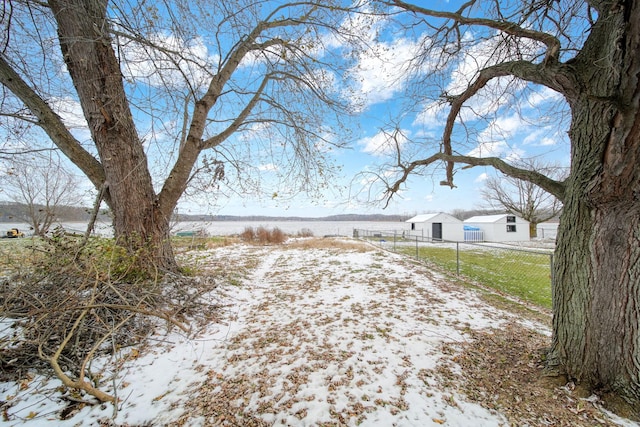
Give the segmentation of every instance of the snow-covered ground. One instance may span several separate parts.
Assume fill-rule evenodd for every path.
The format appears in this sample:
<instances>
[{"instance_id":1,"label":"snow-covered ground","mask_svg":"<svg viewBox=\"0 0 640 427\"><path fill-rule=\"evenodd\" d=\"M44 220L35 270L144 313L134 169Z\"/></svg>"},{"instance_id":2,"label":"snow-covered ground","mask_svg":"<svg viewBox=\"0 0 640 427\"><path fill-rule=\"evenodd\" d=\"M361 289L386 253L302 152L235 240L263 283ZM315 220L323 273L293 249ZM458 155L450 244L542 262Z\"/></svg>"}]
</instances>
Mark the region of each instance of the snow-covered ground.
<instances>
[{"instance_id":1,"label":"snow-covered ground","mask_svg":"<svg viewBox=\"0 0 640 427\"><path fill-rule=\"evenodd\" d=\"M69 404L68 395L57 379L32 376L18 383L0 383L0 393L5 418L0 425L14 426L173 425L197 426L212 425L297 425L426 426L495 426L507 424L503 416L469 401L443 386L431 372L443 358L454 358L455 354L443 354L442 343L466 341L466 331L500 326L504 322L517 320L513 315L485 304L473 291L449 285L443 278L397 255L374 249L344 248L338 239L331 247L303 248L295 244L273 247L235 245L193 253L192 260L202 271L222 264L239 272L238 279L216 288L214 296L223 304L219 320L191 339L175 332L155 336L148 346L123 349L118 355L121 367L112 380L101 386L111 393L117 393L119 404L85 405L66 421L59 418L60 410ZM545 327L528 321L527 326L547 335Z\"/></svg>"}]
</instances>

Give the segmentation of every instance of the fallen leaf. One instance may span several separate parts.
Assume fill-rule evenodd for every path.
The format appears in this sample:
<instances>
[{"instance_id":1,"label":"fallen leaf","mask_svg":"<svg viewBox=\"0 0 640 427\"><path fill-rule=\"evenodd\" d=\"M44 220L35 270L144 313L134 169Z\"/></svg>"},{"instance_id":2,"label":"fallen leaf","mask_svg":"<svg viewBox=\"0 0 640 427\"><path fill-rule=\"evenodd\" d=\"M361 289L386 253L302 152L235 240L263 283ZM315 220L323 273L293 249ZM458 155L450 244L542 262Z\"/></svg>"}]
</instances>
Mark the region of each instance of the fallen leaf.
<instances>
[{"instance_id":1,"label":"fallen leaf","mask_svg":"<svg viewBox=\"0 0 640 427\"><path fill-rule=\"evenodd\" d=\"M162 399L170 393L169 391L166 392L160 395L153 398L152 401L158 401Z\"/></svg>"}]
</instances>

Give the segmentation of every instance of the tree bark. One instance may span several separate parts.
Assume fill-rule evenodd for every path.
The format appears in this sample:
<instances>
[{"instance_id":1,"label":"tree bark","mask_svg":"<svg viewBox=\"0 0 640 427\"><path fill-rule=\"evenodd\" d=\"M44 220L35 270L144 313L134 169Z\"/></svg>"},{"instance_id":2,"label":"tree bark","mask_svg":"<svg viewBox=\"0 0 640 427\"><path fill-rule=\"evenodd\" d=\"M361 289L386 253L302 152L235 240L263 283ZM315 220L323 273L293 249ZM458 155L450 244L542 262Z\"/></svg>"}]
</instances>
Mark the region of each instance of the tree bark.
<instances>
[{"instance_id":1,"label":"tree bark","mask_svg":"<svg viewBox=\"0 0 640 427\"><path fill-rule=\"evenodd\" d=\"M590 178L577 173L571 177L572 183L567 186L567 194L561 219L554 265L553 304L553 342L551 359L561 365L569 376L584 383L592 388L618 392L634 403L640 402L640 214L638 198L637 177L634 186L632 182L617 182L600 194L601 185L594 185L586 198L583 186L575 182L586 178L591 182L606 181L606 167ZM598 156L585 150L583 157ZM613 192L618 193L616 198L607 197Z\"/></svg>"},{"instance_id":2,"label":"tree bark","mask_svg":"<svg viewBox=\"0 0 640 427\"><path fill-rule=\"evenodd\" d=\"M123 85L121 72L108 29L109 24L106 18L107 0L50 0L50 5L57 21L59 38L64 59L74 84L104 171L109 203L113 216L115 235L116 240L141 259L141 264L148 269L176 270L177 266L169 240L169 216L157 209L157 197L154 190L142 142L138 136Z\"/></svg>"},{"instance_id":3,"label":"tree bark","mask_svg":"<svg viewBox=\"0 0 640 427\"><path fill-rule=\"evenodd\" d=\"M640 123L640 57L640 33L636 25L640 17L637 2L627 2L629 9L612 14L605 19L600 19L574 66L582 81L589 83L589 91L571 102L573 118L570 134L572 145L572 170L567 182L554 265L553 302L553 343L549 358L569 375L594 389L617 392L633 404L640 408ZM607 60L595 67L596 58L603 59L605 53Z\"/></svg>"}]
</instances>

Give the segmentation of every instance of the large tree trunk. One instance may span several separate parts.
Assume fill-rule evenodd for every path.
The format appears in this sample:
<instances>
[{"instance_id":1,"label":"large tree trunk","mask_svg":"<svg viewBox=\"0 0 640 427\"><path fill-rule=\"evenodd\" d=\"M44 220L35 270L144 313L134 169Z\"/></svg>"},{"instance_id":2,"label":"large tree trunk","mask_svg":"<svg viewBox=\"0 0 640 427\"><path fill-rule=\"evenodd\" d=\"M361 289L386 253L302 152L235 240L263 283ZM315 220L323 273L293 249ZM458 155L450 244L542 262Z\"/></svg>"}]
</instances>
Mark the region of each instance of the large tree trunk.
<instances>
[{"instance_id":1,"label":"large tree trunk","mask_svg":"<svg viewBox=\"0 0 640 427\"><path fill-rule=\"evenodd\" d=\"M582 177L571 177L561 219L554 265L553 302L553 336L552 359L558 362L570 377L578 380L595 389L601 388L616 391L636 403L640 402L640 214L637 190L628 182L605 188L594 184L592 193L599 189L603 193L586 196L580 189L585 187L574 182ZM602 171L590 178L594 182L602 178ZM584 153L585 158L597 153Z\"/></svg>"},{"instance_id":2,"label":"large tree trunk","mask_svg":"<svg viewBox=\"0 0 640 427\"><path fill-rule=\"evenodd\" d=\"M169 217L171 212L161 212L157 205L157 197L154 190L143 145L138 135L125 93L118 61L113 49L106 18L107 0L49 0L58 24L58 35L66 64L75 86L105 173L109 205L113 214L113 222L117 241L141 258L142 265L151 270L173 270L177 269L169 238Z\"/></svg>"},{"instance_id":3,"label":"large tree trunk","mask_svg":"<svg viewBox=\"0 0 640 427\"><path fill-rule=\"evenodd\" d=\"M549 360L557 363L569 376L593 388L617 392L636 406L640 401L640 101L640 40L637 22L639 17L637 2L635 6L608 19L601 19L589 39L596 42L586 48L576 62L576 73L584 82L588 82L589 91L572 102L573 119L570 134L572 142L572 172L567 181L566 194L559 232L553 283L553 344Z\"/></svg>"}]
</instances>

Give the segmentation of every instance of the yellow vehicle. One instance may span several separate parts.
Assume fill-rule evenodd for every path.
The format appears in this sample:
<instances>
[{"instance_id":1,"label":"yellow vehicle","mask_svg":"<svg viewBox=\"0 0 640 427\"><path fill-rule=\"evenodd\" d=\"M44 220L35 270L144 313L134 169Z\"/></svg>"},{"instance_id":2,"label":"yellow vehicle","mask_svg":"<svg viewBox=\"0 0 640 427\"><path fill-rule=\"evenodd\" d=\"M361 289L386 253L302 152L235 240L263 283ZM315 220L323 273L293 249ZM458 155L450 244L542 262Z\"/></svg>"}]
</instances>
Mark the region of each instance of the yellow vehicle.
<instances>
[{"instance_id":1,"label":"yellow vehicle","mask_svg":"<svg viewBox=\"0 0 640 427\"><path fill-rule=\"evenodd\" d=\"M13 228L6 232L6 238L20 238L24 237L24 233L19 231L19 229L17 228Z\"/></svg>"}]
</instances>

